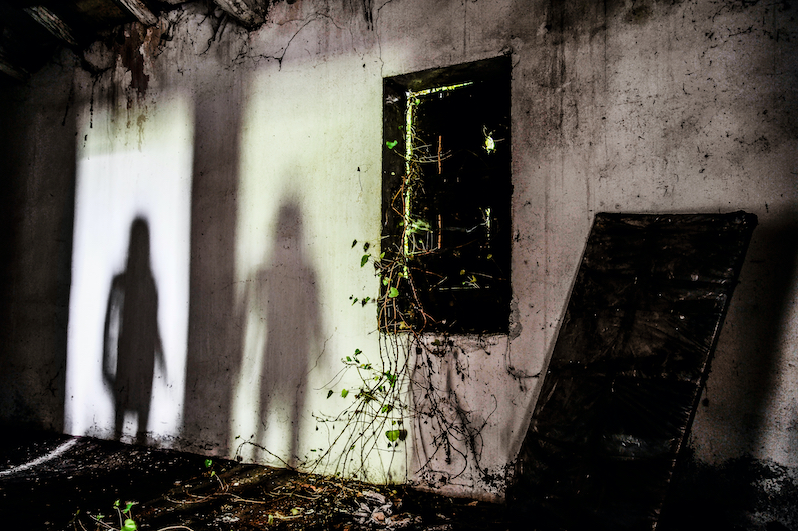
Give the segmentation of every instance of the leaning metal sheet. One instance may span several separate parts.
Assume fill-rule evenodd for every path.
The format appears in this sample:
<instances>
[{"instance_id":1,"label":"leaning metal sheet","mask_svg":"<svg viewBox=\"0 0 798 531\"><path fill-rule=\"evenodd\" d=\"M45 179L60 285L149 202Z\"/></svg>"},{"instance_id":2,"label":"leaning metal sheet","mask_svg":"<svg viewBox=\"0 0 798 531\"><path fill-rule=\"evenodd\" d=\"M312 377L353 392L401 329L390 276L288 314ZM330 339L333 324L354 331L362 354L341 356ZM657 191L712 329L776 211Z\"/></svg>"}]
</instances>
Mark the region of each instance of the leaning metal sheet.
<instances>
[{"instance_id":1,"label":"leaning metal sheet","mask_svg":"<svg viewBox=\"0 0 798 531\"><path fill-rule=\"evenodd\" d=\"M666 215L597 214L525 441L518 458L514 484L508 498L535 510L530 516L545 520L553 527L574 530L646 530L655 529L677 455L688 434L722 324L756 221L756 216L740 212L728 214Z\"/></svg>"}]
</instances>

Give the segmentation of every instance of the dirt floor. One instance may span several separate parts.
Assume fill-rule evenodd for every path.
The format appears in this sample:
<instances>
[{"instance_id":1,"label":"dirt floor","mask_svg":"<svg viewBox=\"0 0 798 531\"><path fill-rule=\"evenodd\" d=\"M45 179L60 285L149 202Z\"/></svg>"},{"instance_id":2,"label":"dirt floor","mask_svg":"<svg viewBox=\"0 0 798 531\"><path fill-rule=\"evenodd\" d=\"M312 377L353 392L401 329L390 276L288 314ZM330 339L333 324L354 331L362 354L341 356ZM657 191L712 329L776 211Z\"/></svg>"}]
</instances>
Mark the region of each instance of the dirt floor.
<instances>
[{"instance_id":1,"label":"dirt floor","mask_svg":"<svg viewBox=\"0 0 798 531\"><path fill-rule=\"evenodd\" d=\"M350 530L415 530L422 531L489 530L562 531L528 503L512 507L434 495L399 486L378 486L338 480L286 470L222 460L208 460L205 456L128 445L88 438L4 429L0 438L0 530L133 531L123 525L130 517L141 531ZM657 531L798 531L798 475L782 467L742 457L717 469L689 460L678 470Z\"/></svg>"},{"instance_id":2,"label":"dirt floor","mask_svg":"<svg viewBox=\"0 0 798 531\"><path fill-rule=\"evenodd\" d=\"M530 529L512 522L505 506L433 495L398 486L377 486L337 480L285 470L221 460L210 460L198 455L133 446L90 438L37 433L11 437L5 434L0 445L0 529L75 530L127 529L124 522L130 517L140 530L306 530L411 529L415 530Z\"/></svg>"}]
</instances>

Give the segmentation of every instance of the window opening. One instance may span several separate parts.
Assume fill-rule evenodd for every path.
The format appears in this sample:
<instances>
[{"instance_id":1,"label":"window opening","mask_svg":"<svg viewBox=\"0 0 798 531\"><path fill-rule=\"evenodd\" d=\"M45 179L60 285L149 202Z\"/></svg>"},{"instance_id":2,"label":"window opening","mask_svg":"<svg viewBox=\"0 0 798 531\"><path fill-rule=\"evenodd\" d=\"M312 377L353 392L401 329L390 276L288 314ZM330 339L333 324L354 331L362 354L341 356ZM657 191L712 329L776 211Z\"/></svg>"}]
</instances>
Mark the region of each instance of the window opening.
<instances>
[{"instance_id":1,"label":"window opening","mask_svg":"<svg viewBox=\"0 0 798 531\"><path fill-rule=\"evenodd\" d=\"M430 147L426 145L416 146L415 125L415 110L421 103L421 98L428 95L453 90L474 84L470 82L457 84L415 91L407 91L406 96L405 150L405 176L412 176L419 178L415 164L437 163L438 174L441 174L442 162L449 155L441 152L442 136L438 136L437 155L424 155L418 154L423 150ZM406 256L411 256L420 252L432 250L430 245L418 245L413 236L421 232L431 232L431 226L426 221L419 219L413 219L412 213L413 209L412 178L406 178L404 205L404 226L410 229L403 231L403 249ZM439 232L436 249L441 247L441 237Z\"/></svg>"},{"instance_id":2,"label":"window opening","mask_svg":"<svg viewBox=\"0 0 798 531\"><path fill-rule=\"evenodd\" d=\"M510 260L510 64L508 56L495 59L385 79L383 183L383 263L400 264L390 272L383 271L383 288L394 294L380 310L386 312L389 328L459 333L505 333L508 326L510 290L509 278Z\"/></svg>"}]
</instances>

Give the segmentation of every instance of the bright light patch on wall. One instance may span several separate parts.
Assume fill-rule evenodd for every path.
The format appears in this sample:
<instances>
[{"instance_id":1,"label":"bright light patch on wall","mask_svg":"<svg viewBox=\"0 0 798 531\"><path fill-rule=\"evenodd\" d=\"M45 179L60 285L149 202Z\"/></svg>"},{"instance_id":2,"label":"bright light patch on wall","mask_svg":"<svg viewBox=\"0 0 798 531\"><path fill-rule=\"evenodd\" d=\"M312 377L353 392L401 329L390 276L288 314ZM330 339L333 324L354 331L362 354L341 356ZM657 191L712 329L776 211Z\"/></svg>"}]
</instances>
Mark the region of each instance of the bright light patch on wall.
<instances>
[{"instance_id":1,"label":"bright light patch on wall","mask_svg":"<svg viewBox=\"0 0 798 531\"><path fill-rule=\"evenodd\" d=\"M344 57L332 59L309 69L283 64L283 68L257 72L248 86L243 128L236 241L236 285L238 303L245 311L242 367L235 386L230 445L246 460L311 469L322 455L330 455L314 471L334 474L337 459L345 448L334 447L337 434L346 426L329 421L355 399L356 391L346 400L339 392L329 399L327 384L356 389L359 382L341 380L342 357L358 348L375 360L380 359L374 306L352 305L352 296L375 295L379 288L372 267L360 268L362 243L354 250L351 241L371 241L375 256L379 254L380 186L380 79L366 72L359 57ZM375 469L393 468L394 477L405 477L402 449L372 453Z\"/></svg>"},{"instance_id":2,"label":"bright light patch on wall","mask_svg":"<svg viewBox=\"0 0 798 531\"><path fill-rule=\"evenodd\" d=\"M84 109L77 156L76 199L66 381L65 428L70 434L165 443L180 432L184 390L188 309L191 181L193 142L191 107L179 97L163 95L156 110L100 108L95 101L92 113Z\"/></svg>"}]
</instances>

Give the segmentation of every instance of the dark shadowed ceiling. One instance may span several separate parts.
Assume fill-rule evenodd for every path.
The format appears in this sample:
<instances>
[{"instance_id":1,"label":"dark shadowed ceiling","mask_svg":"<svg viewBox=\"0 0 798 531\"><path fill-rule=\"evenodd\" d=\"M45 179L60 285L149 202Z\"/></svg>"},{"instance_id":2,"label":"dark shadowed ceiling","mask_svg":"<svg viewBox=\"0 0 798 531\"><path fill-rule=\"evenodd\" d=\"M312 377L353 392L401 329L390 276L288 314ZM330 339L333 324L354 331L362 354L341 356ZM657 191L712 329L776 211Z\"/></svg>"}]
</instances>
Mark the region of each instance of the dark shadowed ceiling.
<instances>
[{"instance_id":1,"label":"dark shadowed ceiling","mask_svg":"<svg viewBox=\"0 0 798 531\"><path fill-rule=\"evenodd\" d=\"M82 47L94 41L100 34L124 23L138 21L145 25L153 25L157 23L159 13L176 8L189 0L0 0L0 79L24 81L47 61L59 46ZM277 0L199 0L213 9L221 9L247 27L256 27L264 22L269 6ZM297 0L284 0L291 4Z\"/></svg>"}]
</instances>

